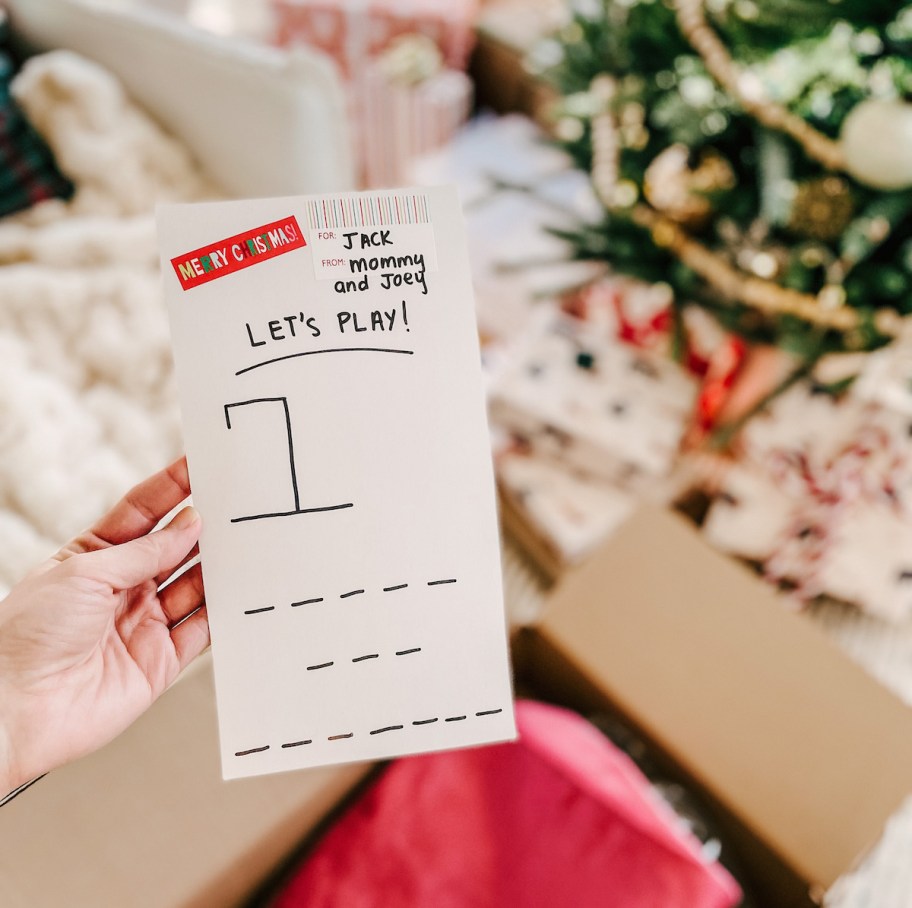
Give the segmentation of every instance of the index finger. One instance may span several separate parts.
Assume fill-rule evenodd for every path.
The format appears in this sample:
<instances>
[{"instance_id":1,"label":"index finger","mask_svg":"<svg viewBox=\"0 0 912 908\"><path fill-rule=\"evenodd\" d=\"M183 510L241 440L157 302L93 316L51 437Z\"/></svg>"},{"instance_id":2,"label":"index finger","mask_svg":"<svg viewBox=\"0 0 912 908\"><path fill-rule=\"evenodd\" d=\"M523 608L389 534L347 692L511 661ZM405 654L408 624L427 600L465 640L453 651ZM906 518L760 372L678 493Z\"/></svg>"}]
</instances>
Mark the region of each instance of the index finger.
<instances>
[{"instance_id":1,"label":"index finger","mask_svg":"<svg viewBox=\"0 0 912 908\"><path fill-rule=\"evenodd\" d=\"M182 457L169 466L140 483L128 492L110 511L88 530L76 537L63 551L66 555L95 550L121 544L148 533L172 510L184 501L191 493L186 458Z\"/></svg>"}]
</instances>

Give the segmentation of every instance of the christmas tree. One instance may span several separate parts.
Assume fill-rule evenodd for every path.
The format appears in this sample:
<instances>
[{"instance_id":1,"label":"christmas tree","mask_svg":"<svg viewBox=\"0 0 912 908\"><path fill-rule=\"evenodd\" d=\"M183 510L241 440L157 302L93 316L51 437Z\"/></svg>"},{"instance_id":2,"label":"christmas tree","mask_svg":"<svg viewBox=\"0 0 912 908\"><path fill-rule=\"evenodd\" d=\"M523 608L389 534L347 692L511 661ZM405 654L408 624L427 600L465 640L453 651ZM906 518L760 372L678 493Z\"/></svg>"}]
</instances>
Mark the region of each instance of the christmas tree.
<instances>
[{"instance_id":1,"label":"christmas tree","mask_svg":"<svg viewBox=\"0 0 912 908\"><path fill-rule=\"evenodd\" d=\"M711 310L724 326L753 342L773 343L810 364L826 352L875 349L901 333L912 302L912 5L883 0L597 0L577 6L570 23L536 55L560 90L554 133L579 164L590 171L605 219L565 234L580 258L606 259L614 270L671 285L677 307L696 304Z\"/></svg>"}]
</instances>

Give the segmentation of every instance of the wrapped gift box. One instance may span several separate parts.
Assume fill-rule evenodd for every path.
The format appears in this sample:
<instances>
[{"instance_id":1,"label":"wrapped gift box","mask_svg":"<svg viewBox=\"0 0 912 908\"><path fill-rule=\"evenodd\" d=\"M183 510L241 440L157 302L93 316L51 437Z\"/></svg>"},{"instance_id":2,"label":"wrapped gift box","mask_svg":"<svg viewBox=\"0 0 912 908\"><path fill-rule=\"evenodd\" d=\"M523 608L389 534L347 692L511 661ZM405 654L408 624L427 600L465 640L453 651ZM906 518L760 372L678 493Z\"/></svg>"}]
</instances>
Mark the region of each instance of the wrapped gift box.
<instances>
[{"instance_id":1,"label":"wrapped gift box","mask_svg":"<svg viewBox=\"0 0 912 908\"><path fill-rule=\"evenodd\" d=\"M646 489L670 471L694 402L695 384L682 369L663 357L625 345L600 331L588 331L584 323L558 315L529 337L523 349L517 350L512 366L501 374L491 390L491 418L527 441L533 449L548 453L569 465L625 489Z\"/></svg>"},{"instance_id":2,"label":"wrapped gift box","mask_svg":"<svg viewBox=\"0 0 912 908\"><path fill-rule=\"evenodd\" d=\"M428 36L439 46L448 67L464 70L474 42L474 23L477 6L476 0L450 0L446 4L424 0L272 0L277 25L276 40L280 45L303 43L319 48L334 58L344 74L350 75L367 59L380 53L394 39L403 35L416 33Z\"/></svg>"},{"instance_id":3,"label":"wrapped gift box","mask_svg":"<svg viewBox=\"0 0 912 908\"><path fill-rule=\"evenodd\" d=\"M748 423L741 436L741 459L727 471L703 525L707 537L718 549L760 562L770 581L788 583L805 602L821 594L857 605L870 614L895 623L912 618L912 458L908 445L909 415L891 406L903 398L902 381L890 379L883 360L874 364L879 383L864 376L857 389L839 399L821 392L810 382L801 383L774 401L766 412Z\"/></svg>"},{"instance_id":4,"label":"wrapped gift box","mask_svg":"<svg viewBox=\"0 0 912 908\"><path fill-rule=\"evenodd\" d=\"M572 472L565 467L520 445L515 445L497 454L495 461L503 521L549 577L555 578L570 565L578 563L588 555L633 512L637 502L631 494L586 475Z\"/></svg>"},{"instance_id":5,"label":"wrapped gift box","mask_svg":"<svg viewBox=\"0 0 912 908\"><path fill-rule=\"evenodd\" d=\"M443 69L413 84L404 84L389 75L382 63L373 61L353 82L355 123L358 134L359 156L362 166L362 185L372 188L392 187L405 184L408 167L415 159L445 145L456 133L470 113L472 100L472 82L465 73L454 69Z\"/></svg>"},{"instance_id":6,"label":"wrapped gift box","mask_svg":"<svg viewBox=\"0 0 912 908\"><path fill-rule=\"evenodd\" d=\"M473 41L476 0L459 0L441 5L418 0L272 0L277 26L276 42L281 45L306 44L325 52L333 59L347 85L349 116L356 152L359 185L364 188L392 187L406 182L406 171L415 159L449 142L470 113L473 95L472 82L463 72Z\"/></svg>"}]
</instances>

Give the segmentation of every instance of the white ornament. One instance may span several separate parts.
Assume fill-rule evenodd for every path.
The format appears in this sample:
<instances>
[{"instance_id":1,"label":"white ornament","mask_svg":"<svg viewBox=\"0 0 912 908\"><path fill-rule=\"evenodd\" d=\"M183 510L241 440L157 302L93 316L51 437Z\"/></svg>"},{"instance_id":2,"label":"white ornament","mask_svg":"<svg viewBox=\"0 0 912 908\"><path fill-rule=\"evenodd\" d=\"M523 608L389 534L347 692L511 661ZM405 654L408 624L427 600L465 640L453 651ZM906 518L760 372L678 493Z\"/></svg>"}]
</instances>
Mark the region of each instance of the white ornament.
<instances>
[{"instance_id":1,"label":"white ornament","mask_svg":"<svg viewBox=\"0 0 912 908\"><path fill-rule=\"evenodd\" d=\"M859 103L850 113L843 123L840 140L847 172L861 183L879 189L900 189L912 186L912 104L898 100L869 99Z\"/></svg>"}]
</instances>

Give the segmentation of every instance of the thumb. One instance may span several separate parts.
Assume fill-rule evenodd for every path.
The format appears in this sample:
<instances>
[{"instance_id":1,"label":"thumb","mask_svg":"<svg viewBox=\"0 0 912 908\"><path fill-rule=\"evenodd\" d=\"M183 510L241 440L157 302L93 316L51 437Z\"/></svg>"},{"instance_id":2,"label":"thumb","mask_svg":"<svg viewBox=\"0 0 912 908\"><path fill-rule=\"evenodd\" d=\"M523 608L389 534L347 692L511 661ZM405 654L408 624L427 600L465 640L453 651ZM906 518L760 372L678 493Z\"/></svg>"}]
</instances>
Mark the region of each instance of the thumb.
<instances>
[{"instance_id":1,"label":"thumb","mask_svg":"<svg viewBox=\"0 0 912 908\"><path fill-rule=\"evenodd\" d=\"M186 507L167 526L159 530L124 543L77 556L70 561L76 562L82 575L108 583L115 589L128 589L162 574L168 573L178 566L198 540L201 526L199 513L192 507Z\"/></svg>"}]
</instances>

